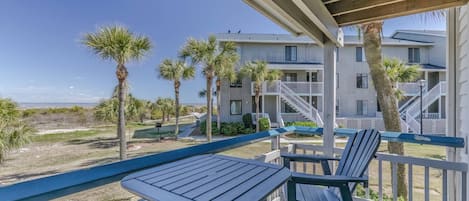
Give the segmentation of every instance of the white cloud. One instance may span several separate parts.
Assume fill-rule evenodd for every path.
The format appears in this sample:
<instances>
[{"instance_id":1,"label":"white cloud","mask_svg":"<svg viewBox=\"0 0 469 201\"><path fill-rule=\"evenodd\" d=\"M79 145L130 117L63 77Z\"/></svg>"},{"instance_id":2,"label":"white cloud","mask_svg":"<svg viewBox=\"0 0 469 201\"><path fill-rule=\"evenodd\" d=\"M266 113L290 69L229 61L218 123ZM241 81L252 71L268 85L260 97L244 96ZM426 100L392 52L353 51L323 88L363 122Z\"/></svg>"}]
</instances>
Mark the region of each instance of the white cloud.
<instances>
[{"instance_id":1,"label":"white cloud","mask_svg":"<svg viewBox=\"0 0 469 201\"><path fill-rule=\"evenodd\" d=\"M72 85L73 86L69 86L69 89L74 89L76 87Z\"/></svg>"}]
</instances>

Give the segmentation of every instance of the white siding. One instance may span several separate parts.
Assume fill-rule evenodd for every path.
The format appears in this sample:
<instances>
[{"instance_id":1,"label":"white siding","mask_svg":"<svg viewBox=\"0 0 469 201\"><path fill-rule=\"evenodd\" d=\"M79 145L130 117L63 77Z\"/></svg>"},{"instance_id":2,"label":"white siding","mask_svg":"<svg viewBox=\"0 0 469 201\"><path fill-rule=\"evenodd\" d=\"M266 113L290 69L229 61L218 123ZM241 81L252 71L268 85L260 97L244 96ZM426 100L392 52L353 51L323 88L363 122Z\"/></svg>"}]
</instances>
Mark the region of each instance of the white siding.
<instances>
[{"instance_id":1,"label":"white siding","mask_svg":"<svg viewBox=\"0 0 469 201\"><path fill-rule=\"evenodd\" d=\"M465 148L457 149L448 149L448 156L450 160L469 163L468 143L469 136L469 63L469 6L467 5L457 9L450 9L448 17L448 31L449 35L448 42L449 42L448 51L449 58L447 62L448 64L448 104L448 135L451 136L463 137L466 143ZM461 191L469 194L468 189L461 189L461 179L460 175L451 175L448 185L448 189L452 189L449 193L449 200L461 200Z\"/></svg>"},{"instance_id":2,"label":"white siding","mask_svg":"<svg viewBox=\"0 0 469 201\"><path fill-rule=\"evenodd\" d=\"M459 135L464 138L467 143L469 136L469 124L466 122L469 122L469 6L463 6L460 11L458 29L459 27L458 39L457 43L459 49L458 54L457 71L456 75L457 77L456 88L456 92L459 99L457 102L458 117L457 121L459 122L457 130ZM459 151L460 156L462 161L469 162L468 146L466 145L465 149Z\"/></svg>"}]
</instances>

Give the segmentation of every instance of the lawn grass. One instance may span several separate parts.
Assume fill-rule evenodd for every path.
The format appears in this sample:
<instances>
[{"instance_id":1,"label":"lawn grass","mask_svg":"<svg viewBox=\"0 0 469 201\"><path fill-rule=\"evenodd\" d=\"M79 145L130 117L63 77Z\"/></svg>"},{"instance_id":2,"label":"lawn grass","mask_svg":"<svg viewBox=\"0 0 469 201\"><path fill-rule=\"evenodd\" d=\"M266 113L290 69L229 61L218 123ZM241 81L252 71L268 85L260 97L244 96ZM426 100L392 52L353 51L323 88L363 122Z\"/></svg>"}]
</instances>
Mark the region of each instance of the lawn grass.
<instances>
[{"instance_id":1,"label":"lawn grass","mask_svg":"<svg viewBox=\"0 0 469 201\"><path fill-rule=\"evenodd\" d=\"M70 132L62 133L58 133L39 135L33 135L31 138L31 142L36 143L53 143L80 138L96 136L97 135L104 132L109 132L112 130L107 130L95 129L97 130L79 131Z\"/></svg>"}]
</instances>

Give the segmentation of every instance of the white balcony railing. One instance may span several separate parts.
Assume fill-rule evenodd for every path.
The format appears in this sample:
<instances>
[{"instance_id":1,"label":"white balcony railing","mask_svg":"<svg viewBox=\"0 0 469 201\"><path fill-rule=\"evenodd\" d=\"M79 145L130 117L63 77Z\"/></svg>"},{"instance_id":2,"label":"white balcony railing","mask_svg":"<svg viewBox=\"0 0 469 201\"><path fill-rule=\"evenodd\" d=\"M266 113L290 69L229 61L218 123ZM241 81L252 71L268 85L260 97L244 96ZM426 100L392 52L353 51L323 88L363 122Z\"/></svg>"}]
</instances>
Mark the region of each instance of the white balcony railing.
<instances>
[{"instance_id":1,"label":"white balcony railing","mask_svg":"<svg viewBox=\"0 0 469 201\"><path fill-rule=\"evenodd\" d=\"M401 90L404 94L405 95L419 95L420 93L420 87L418 83L412 82L408 82L410 83L399 83L397 84L397 88Z\"/></svg>"},{"instance_id":2,"label":"white balcony railing","mask_svg":"<svg viewBox=\"0 0 469 201\"><path fill-rule=\"evenodd\" d=\"M447 196L450 194L463 200L467 200L466 195L466 191L462 191L462 195L455 195L453 190L447 188L449 175L454 174L461 179L454 184L464 189L468 189L467 181L468 163L455 162L409 156L403 156L385 153L377 153L369 168L365 173L370 182L370 187L365 187L365 194L363 198L370 199L370 189L378 193L378 200L383 200L386 194L394 200L398 200L397 193L397 168L398 164L403 164L406 166L408 195L408 201L417 200L415 194L423 194L420 199L428 200L432 199L437 200L447 200ZM281 151L286 151L291 153L306 154L322 154L325 149L323 146L302 144L295 144L289 144L288 148L282 148ZM303 172L311 174L321 174L321 169L320 164L310 164L299 162L292 162L291 169L298 172ZM277 164L281 164L277 157L279 157L277 152L271 152L258 158L258 160L279 161ZM337 155L341 155L343 148L335 148L333 152ZM435 181L435 177L430 176L436 172L439 174L438 179L440 181ZM388 168L390 163L393 168ZM437 183L441 183L441 185L433 185ZM388 182L390 182L390 187L387 186ZM335 161L334 166L338 165Z\"/></svg>"},{"instance_id":3,"label":"white balcony railing","mask_svg":"<svg viewBox=\"0 0 469 201\"><path fill-rule=\"evenodd\" d=\"M245 60L252 61L265 61L269 63L276 64L321 64L322 62L322 58L313 58L307 57L309 58L299 57L295 58L297 59L292 60L288 60L283 56L258 56L254 57L244 58Z\"/></svg>"},{"instance_id":4,"label":"white balcony railing","mask_svg":"<svg viewBox=\"0 0 469 201\"><path fill-rule=\"evenodd\" d=\"M396 87L404 92L404 95L413 96L419 96L420 94L420 87L418 83L416 82L410 82L406 83L398 83ZM444 95L446 94L446 81L442 81L437 84L441 84L441 94ZM428 90L427 89L425 86L423 89L423 93L424 93Z\"/></svg>"},{"instance_id":5,"label":"white balcony railing","mask_svg":"<svg viewBox=\"0 0 469 201\"><path fill-rule=\"evenodd\" d=\"M279 95L280 91L280 82L287 86L289 88L296 94L301 95L312 95L319 96L323 94L323 82L291 82L276 81L272 82L265 82L262 87L261 92L261 94L268 95ZM253 81L251 84L251 89L252 95L255 95L255 91L254 88L255 84Z\"/></svg>"}]
</instances>

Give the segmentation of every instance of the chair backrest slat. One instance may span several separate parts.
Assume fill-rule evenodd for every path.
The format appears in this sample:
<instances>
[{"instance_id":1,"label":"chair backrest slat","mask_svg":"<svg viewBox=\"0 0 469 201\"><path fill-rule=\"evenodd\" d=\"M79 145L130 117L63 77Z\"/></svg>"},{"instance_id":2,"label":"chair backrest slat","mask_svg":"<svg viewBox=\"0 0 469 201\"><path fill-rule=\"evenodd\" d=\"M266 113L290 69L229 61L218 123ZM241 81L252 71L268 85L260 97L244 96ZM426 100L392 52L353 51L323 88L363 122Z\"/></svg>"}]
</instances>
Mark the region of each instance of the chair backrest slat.
<instances>
[{"instance_id":1,"label":"chair backrest slat","mask_svg":"<svg viewBox=\"0 0 469 201\"><path fill-rule=\"evenodd\" d=\"M362 130L358 132L354 135L350 137L345 148L342 156L337 168L335 175L347 176L354 177L362 177L368 166L378 149L381 141L380 135L378 131L373 129L369 129L367 130ZM350 190L353 192L357 184L355 183L350 183Z\"/></svg>"}]
</instances>

